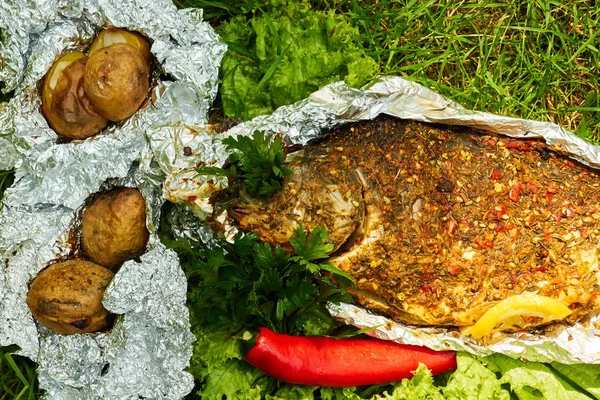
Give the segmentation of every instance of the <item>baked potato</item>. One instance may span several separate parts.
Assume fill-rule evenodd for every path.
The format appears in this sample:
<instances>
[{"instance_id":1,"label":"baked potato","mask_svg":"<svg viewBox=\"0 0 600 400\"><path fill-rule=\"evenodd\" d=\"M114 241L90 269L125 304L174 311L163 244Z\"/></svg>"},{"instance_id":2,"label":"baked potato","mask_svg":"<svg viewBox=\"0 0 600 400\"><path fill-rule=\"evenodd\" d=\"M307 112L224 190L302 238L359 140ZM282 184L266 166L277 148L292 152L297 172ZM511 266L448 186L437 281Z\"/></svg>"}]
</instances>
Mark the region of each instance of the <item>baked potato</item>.
<instances>
[{"instance_id":1,"label":"baked potato","mask_svg":"<svg viewBox=\"0 0 600 400\"><path fill-rule=\"evenodd\" d=\"M34 318L47 328L61 334L75 334L96 332L108 328L114 317L103 307L102 302L105 290L115 275L106 268L88 261L78 260L71 260L53 264L39 273L31 284L27 297L27 303Z\"/></svg>"},{"instance_id":2,"label":"baked potato","mask_svg":"<svg viewBox=\"0 0 600 400\"><path fill-rule=\"evenodd\" d=\"M85 139L98 133L107 125L108 120L97 113L93 105L84 90L83 79L87 57L82 52L73 52L67 54L56 61L51 68L45 78L42 90L42 111L50 125L58 134L73 139Z\"/></svg>"},{"instance_id":3,"label":"baked potato","mask_svg":"<svg viewBox=\"0 0 600 400\"><path fill-rule=\"evenodd\" d=\"M131 116L139 109L148 94L150 83L150 64L138 48L126 43L116 43L109 46L98 49L89 56L84 73L84 89L99 114L111 121L118 122Z\"/></svg>"},{"instance_id":4,"label":"baked potato","mask_svg":"<svg viewBox=\"0 0 600 400\"><path fill-rule=\"evenodd\" d=\"M146 226L146 203L139 190L131 188L121 188L101 195L92 201L86 208L83 213L81 225L81 239L83 251L88 258L94 262L115 271L126 261L139 256L145 252L145 248L149 238L149 233Z\"/></svg>"}]
</instances>

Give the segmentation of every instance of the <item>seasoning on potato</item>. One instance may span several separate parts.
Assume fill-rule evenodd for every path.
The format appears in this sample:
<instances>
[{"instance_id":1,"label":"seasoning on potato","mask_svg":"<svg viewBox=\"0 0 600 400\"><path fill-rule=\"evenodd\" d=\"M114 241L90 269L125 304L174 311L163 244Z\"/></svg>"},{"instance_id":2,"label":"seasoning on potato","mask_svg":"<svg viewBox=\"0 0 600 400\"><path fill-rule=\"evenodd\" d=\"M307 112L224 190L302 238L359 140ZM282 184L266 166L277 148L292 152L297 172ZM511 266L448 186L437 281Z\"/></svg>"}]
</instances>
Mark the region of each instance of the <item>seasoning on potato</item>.
<instances>
[{"instance_id":1,"label":"seasoning on potato","mask_svg":"<svg viewBox=\"0 0 600 400\"><path fill-rule=\"evenodd\" d=\"M123 188L106 193L93 200L83 213L82 222L82 245L85 255L94 262L116 271L123 262L137 257L143 254L149 237L149 233L146 226L146 203L139 190L131 188Z\"/></svg>"},{"instance_id":2,"label":"seasoning on potato","mask_svg":"<svg viewBox=\"0 0 600 400\"><path fill-rule=\"evenodd\" d=\"M94 135L101 131L108 123L107 119L98 114L84 90L83 79L87 57L82 52L73 52L65 55L55 62L46 76L42 90L42 111L50 125L58 134L73 139L84 139Z\"/></svg>"},{"instance_id":3,"label":"seasoning on potato","mask_svg":"<svg viewBox=\"0 0 600 400\"><path fill-rule=\"evenodd\" d=\"M95 51L89 56L84 73L84 89L100 115L111 121L118 122L131 116L139 109L148 94L150 82L150 64L145 58L141 51L128 43L116 43Z\"/></svg>"},{"instance_id":4,"label":"seasoning on potato","mask_svg":"<svg viewBox=\"0 0 600 400\"><path fill-rule=\"evenodd\" d=\"M108 328L112 320L112 315L102 305L105 290L115 275L106 268L88 261L78 260L70 260L53 264L41 272L32 282L27 297L27 303L34 318L47 328L61 334L76 334L96 332Z\"/></svg>"}]
</instances>

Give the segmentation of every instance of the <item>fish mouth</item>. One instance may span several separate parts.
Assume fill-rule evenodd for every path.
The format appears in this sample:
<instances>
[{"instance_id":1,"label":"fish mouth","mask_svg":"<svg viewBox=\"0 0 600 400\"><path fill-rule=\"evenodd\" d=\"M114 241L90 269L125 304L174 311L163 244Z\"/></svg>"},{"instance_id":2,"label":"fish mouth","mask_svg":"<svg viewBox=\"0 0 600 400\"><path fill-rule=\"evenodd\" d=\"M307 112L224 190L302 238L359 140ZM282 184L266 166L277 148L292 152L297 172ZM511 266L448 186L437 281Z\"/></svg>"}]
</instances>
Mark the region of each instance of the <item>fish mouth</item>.
<instances>
[{"instance_id":1,"label":"fish mouth","mask_svg":"<svg viewBox=\"0 0 600 400\"><path fill-rule=\"evenodd\" d=\"M249 215L250 215L251 211L247 206L240 205L236 205L236 206L230 208L228 211L229 216L233 218L234 220L238 222Z\"/></svg>"}]
</instances>

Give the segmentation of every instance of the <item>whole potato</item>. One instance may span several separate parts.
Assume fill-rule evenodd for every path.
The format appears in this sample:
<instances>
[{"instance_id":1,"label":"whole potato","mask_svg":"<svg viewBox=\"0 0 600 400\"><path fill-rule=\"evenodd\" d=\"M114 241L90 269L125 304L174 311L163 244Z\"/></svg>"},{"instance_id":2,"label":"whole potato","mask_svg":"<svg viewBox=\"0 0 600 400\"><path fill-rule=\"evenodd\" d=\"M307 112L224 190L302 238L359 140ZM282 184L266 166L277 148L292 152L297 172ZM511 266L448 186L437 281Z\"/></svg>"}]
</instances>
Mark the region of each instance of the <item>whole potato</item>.
<instances>
[{"instance_id":1,"label":"whole potato","mask_svg":"<svg viewBox=\"0 0 600 400\"><path fill-rule=\"evenodd\" d=\"M34 318L47 328L61 334L74 334L95 332L109 327L112 317L102 304L105 290L115 275L108 269L88 261L78 260L70 260L64 262L56 263L43 270L32 282L27 297L27 303Z\"/></svg>"},{"instance_id":2,"label":"whole potato","mask_svg":"<svg viewBox=\"0 0 600 400\"><path fill-rule=\"evenodd\" d=\"M94 262L116 271L123 262L139 256L144 253L147 242L149 238L149 233L146 227L146 203L139 190L131 188L125 188L109 192L98 197L85 209L82 219L82 246L86 255Z\"/></svg>"},{"instance_id":3,"label":"whole potato","mask_svg":"<svg viewBox=\"0 0 600 400\"><path fill-rule=\"evenodd\" d=\"M133 115L139 108L148 94L150 82L150 64L138 49L128 43L116 43L93 52L90 56L86 65L84 76L84 89L99 114L112 121L120 121Z\"/></svg>"},{"instance_id":4,"label":"whole potato","mask_svg":"<svg viewBox=\"0 0 600 400\"><path fill-rule=\"evenodd\" d=\"M83 79L87 58L83 53L75 52L66 55L57 60L46 76L42 90L42 108L44 115L52 128L60 135L74 139L85 139L98 133L108 124L108 120L98 114L84 90Z\"/></svg>"}]
</instances>

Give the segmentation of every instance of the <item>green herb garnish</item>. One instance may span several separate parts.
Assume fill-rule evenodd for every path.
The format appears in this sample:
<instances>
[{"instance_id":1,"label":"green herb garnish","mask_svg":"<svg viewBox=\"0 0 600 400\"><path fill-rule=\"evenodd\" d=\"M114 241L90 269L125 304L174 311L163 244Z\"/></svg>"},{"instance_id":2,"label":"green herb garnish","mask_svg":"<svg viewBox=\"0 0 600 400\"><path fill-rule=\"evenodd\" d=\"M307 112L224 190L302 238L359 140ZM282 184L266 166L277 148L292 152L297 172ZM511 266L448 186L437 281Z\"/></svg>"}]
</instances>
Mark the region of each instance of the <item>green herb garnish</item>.
<instances>
[{"instance_id":1,"label":"green herb garnish","mask_svg":"<svg viewBox=\"0 0 600 400\"><path fill-rule=\"evenodd\" d=\"M232 164L227 170L215 167L201 167L197 169L198 174L207 175L227 176L239 179L244 182L247 192L252 196L268 197L273 193L281 189L281 180L292 173L291 169L284 167L285 154L281 137L276 137L272 140L262 132L256 131L252 137L240 136L236 138L230 137L223 139L226 149L231 152L228 162Z\"/></svg>"},{"instance_id":2,"label":"green herb garnish","mask_svg":"<svg viewBox=\"0 0 600 400\"><path fill-rule=\"evenodd\" d=\"M320 332L329 330L336 323L324 309L326 301L351 300L344 290L335 286L322 272L330 272L342 285L348 286L352 281L350 277L330 264L326 257L332 246L327 243L327 233L324 227L316 227L309 236L299 225L289 243L297 253L296 257L289 255L279 246L272 248L268 243L260 243L256 234L236 235L234 243L223 242L220 247L204 250L197 255L196 260L187 271L190 280L199 285L193 291L191 300L198 315L198 323L218 329L226 328L233 334L248 330L254 330L261 324L279 332L296 333L310 333L311 327ZM310 324L316 319L318 323Z\"/></svg>"}]
</instances>

